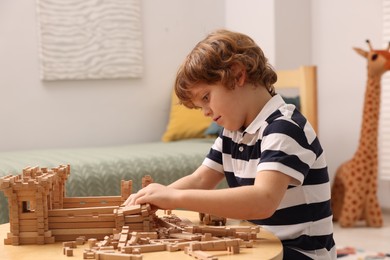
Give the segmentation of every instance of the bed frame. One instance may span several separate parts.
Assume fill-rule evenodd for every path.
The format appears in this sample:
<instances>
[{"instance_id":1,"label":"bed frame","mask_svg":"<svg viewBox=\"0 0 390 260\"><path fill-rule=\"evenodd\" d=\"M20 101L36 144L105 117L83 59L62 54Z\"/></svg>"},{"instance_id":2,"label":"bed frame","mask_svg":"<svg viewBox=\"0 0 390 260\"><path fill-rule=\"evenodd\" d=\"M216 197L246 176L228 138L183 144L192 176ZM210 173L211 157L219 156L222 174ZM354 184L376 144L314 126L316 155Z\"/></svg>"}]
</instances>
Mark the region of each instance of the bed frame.
<instances>
[{"instance_id":1,"label":"bed frame","mask_svg":"<svg viewBox=\"0 0 390 260\"><path fill-rule=\"evenodd\" d=\"M277 70L278 79L275 85L276 91L280 89L291 89L293 88L298 89L300 100L300 104L302 115L303 113L318 134L317 104L317 79L316 66L302 66L298 68L291 70Z\"/></svg>"}]
</instances>

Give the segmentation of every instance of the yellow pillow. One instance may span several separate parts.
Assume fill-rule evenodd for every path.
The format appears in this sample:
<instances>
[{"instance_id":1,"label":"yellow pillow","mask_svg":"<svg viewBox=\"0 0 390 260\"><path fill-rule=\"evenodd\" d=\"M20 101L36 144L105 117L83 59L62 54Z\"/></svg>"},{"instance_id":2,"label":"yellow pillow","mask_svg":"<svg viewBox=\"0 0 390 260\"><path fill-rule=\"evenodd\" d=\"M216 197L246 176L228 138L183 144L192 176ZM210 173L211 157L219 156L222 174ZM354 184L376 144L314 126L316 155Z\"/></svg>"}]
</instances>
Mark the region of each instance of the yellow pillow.
<instances>
[{"instance_id":1,"label":"yellow pillow","mask_svg":"<svg viewBox=\"0 0 390 260\"><path fill-rule=\"evenodd\" d=\"M171 103L170 118L165 132L162 137L162 141L166 142L178 140L182 139L199 138L204 137L204 133L211 123L212 119L204 116L202 111L197 109L190 109L184 106L179 104L179 100L174 91L172 94Z\"/></svg>"}]
</instances>

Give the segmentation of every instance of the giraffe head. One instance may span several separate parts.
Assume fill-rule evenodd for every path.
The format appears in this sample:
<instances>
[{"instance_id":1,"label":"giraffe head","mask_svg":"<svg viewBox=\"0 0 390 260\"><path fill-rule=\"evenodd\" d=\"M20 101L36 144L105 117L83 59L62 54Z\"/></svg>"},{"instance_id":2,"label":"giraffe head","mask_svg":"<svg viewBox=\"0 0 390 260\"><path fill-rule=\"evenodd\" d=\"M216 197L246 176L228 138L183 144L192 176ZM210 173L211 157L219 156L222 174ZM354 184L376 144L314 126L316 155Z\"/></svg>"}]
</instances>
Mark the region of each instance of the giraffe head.
<instances>
[{"instance_id":1,"label":"giraffe head","mask_svg":"<svg viewBox=\"0 0 390 260\"><path fill-rule=\"evenodd\" d=\"M375 50L373 49L369 40L366 40L367 43L369 47L369 51L366 51L359 48L354 48L355 51L360 55L367 59L367 68L369 76L380 76L390 69L390 42L389 44L387 48L388 49L380 50Z\"/></svg>"}]
</instances>

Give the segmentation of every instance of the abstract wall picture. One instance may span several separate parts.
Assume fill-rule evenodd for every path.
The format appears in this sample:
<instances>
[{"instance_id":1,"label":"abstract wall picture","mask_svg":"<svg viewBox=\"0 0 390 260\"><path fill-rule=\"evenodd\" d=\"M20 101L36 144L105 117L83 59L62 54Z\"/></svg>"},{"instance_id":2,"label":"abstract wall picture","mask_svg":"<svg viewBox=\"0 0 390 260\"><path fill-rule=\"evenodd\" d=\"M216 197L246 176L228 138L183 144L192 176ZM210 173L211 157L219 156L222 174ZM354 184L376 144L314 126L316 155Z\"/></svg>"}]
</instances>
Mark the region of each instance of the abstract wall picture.
<instances>
[{"instance_id":1,"label":"abstract wall picture","mask_svg":"<svg viewBox=\"0 0 390 260\"><path fill-rule=\"evenodd\" d=\"M138 78L142 76L143 70L143 62L140 0L37 0L37 8L39 40L39 49L42 80L64 80L97 79Z\"/></svg>"}]
</instances>

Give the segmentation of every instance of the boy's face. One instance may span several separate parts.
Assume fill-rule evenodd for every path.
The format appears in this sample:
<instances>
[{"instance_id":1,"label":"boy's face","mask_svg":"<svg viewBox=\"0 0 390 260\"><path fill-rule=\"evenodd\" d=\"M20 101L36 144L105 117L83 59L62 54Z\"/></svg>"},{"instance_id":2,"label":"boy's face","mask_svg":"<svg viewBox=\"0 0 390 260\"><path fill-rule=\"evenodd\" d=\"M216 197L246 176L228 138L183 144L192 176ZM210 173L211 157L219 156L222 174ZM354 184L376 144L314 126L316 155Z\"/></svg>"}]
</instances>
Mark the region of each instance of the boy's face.
<instances>
[{"instance_id":1,"label":"boy's face","mask_svg":"<svg viewBox=\"0 0 390 260\"><path fill-rule=\"evenodd\" d=\"M202 109L205 116L210 117L219 125L229 130L234 131L245 129L251 122L247 122L246 103L240 87L236 87L233 89L229 89L218 83L210 85L206 84L201 84L194 86L191 90L193 104L198 108Z\"/></svg>"}]
</instances>

